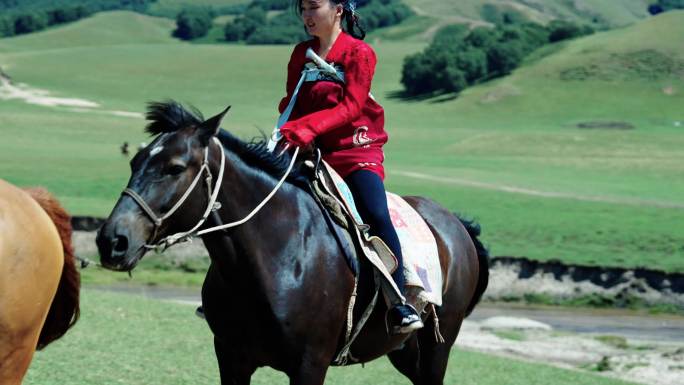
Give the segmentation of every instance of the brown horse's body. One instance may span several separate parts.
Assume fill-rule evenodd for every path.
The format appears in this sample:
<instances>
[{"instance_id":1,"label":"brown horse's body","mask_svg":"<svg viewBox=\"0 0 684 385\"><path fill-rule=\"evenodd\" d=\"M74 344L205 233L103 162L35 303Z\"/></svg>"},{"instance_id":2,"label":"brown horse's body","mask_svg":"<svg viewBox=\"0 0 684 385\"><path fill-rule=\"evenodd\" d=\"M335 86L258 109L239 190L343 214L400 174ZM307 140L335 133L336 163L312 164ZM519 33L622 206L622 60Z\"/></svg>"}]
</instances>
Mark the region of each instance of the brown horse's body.
<instances>
[{"instance_id":1,"label":"brown horse's body","mask_svg":"<svg viewBox=\"0 0 684 385\"><path fill-rule=\"evenodd\" d=\"M26 372L36 347L42 347L65 332L64 324L71 326L78 314L78 276L70 249L70 238L63 242L62 237L71 233L67 215L44 190L24 191L0 179L0 384L7 385L20 384ZM67 219L65 227L63 218ZM59 222L54 223L53 218Z\"/></svg>"}]
</instances>

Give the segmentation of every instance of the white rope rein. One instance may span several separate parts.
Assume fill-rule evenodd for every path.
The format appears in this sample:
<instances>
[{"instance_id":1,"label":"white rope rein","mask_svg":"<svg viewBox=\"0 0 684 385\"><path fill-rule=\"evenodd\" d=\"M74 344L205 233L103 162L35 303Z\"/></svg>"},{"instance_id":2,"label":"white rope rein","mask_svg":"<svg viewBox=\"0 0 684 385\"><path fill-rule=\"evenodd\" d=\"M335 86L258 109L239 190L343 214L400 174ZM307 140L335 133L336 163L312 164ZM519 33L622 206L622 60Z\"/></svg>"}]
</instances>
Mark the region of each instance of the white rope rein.
<instances>
[{"instance_id":1,"label":"white rope rein","mask_svg":"<svg viewBox=\"0 0 684 385\"><path fill-rule=\"evenodd\" d=\"M218 226L216 226L197 232L198 236L204 234L238 226L250 220L275 194L286 180L290 173L296 160L299 151L299 147L296 147L293 155L289 165L286 171L282 177L270 193L265 197L263 201L250 212L247 216L240 220Z\"/></svg>"}]
</instances>

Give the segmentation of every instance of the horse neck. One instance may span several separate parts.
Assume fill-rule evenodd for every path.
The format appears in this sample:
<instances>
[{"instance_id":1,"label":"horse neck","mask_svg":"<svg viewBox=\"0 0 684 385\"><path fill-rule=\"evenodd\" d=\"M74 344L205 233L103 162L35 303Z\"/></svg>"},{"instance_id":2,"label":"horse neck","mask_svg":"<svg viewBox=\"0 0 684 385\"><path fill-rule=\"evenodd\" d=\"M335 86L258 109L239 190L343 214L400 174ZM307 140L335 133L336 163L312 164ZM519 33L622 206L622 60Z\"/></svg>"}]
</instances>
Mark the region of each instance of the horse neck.
<instances>
[{"instance_id":1,"label":"horse neck","mask_svg":"<svg viewBox=\"0 0 684 385\"><path fill-rule=\"evenodd\" d=\"M228 235L231 244L227 246L226 239L215 243L204 241L212 255L212 250L223 259L222 264L228 263L234 267L245 262L254 262L260 265L277 264L284 244L299 231L297 227L302 206L304 191L285 182L270 200L247 222L229 230ZM246 164L238 155L226 150L225 170L218 197L221 207L219 214L222 222L227 223L243 219L266 198L278 182L275 178L255 167ZM218 174L218 160L212 164L212 173ZM226 237L224 232L220 237Z\"/></svg>"}]
</instances>

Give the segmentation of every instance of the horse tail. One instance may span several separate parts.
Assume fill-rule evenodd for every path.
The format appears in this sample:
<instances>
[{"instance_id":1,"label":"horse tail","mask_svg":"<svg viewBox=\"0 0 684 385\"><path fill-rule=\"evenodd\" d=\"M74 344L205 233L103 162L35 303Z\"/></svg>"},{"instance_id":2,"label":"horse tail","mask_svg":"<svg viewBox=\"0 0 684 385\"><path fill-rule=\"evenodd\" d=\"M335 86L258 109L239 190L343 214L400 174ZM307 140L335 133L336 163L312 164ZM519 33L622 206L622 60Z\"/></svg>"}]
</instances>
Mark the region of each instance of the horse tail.
<instances>
[{"instance_id":1,"label":"horse tail","mask_svg":"<svg viewBox=\"0 0 684 385\"><path fill-rule=\"evenodd\" d=\"M489 264L488 260L489 256L489 252L478 238L481 233L481 226L473 220L467 220L457 216L466 229L475 246L479 265L479 271L478 280L475 293L467 309L466 316L468 316L479 302L488 285L489 279Z\"/></svg>"},{"instance_id":2,"label":"horse tail","mask_svg":"<svg viewBox=\"0 0 684 385\"><path fill-rule=\"evenodd\" d=\"M69 215L56 199L46 190L42 188L34 188L26 190L50 217L58 231L63 247L64 263L58 287L39 337L36 349L42 349L50 343L64 335L68 329L74 325L78 319L80 314L79 304L80 282L80 275L75 263L75 258L72 243L72 229Z\"/></svg>"}]
</instances>

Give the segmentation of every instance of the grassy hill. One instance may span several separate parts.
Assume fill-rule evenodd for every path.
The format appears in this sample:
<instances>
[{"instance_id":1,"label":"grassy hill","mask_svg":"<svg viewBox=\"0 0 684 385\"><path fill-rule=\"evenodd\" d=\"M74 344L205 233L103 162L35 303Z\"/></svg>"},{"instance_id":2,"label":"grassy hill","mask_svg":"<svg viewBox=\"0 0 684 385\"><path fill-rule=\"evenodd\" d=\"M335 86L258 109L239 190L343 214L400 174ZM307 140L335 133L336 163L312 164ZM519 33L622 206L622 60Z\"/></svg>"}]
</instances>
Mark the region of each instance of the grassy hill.
<instances>
[{"instance_id":1,"label":"grassy hill","mask_svg":"<svg viewBox=\"0 0 684 385\"><path fill-rule=\"evenodd\" d=\"M373 36L384 39L425 41L430 39L438 28L449 24L466 23L472 25L484 25L491 21L497 12L514 12L536 22L545 23L553 19L560 19L591 24L600 28L624 26L633 23L646 17L649 0L579 0L575 1L559 0L464 0L454 1L432 0L404 0L414 11L417 15L397 26L374 32Z\"/></svg>"},{"instance_id":2,"label":"grassy hill","mask_svg":"<svg viewBox=\"0 0 684 385\"><path fill-rule=\"evenodd\" d=\"M71 49L81 47L99 47L126 44L145 44L176 43L170 32L175 26L175 22L165 18L152 17L128 11L114 11L103 13L99 13L80 21L18 37L0 39L0 54L9 52L30 51L43 51L61 49Z\"/></svg>"},{"instance_id":3,"label":"grassy hill","mask_svg":"<svg viewBox=\"0 0 684 385\"><path fill-rule=\"evenodd\" d=\"M469 89L458 97L408 101L399 97L401 65L405 56L423 49L424 42L371 40L380 58L372 92L386 109L387 128L391 138L386 150L389 188L400 193L431 196L451 209L476 217L483 224L483 238L495 255L513 255L593 264L652 267L684 272L684 150L683 82L680 64L684 58L684 49L673 36L683 36L684 12L672 12L626 27L546 48L509 77ZM285 68L290 46L199 45L179 42L168 37L174 26L169 21L125 12L102 13L74 24L32 35L0 40L0 65L18 82L50 91L55 96L85 98L101 105L89 112L66 107L43 107L0 98L0 176L21 185L47 185L77 214L107 215L128 178L128 159L119 153L120 143L145 141L143 118L115 116L112 111L142 112L146 101L171 97L194 104L209 116L230 103L233 107L224 126L244 137L258 136L258 128L268 132L277 118L275 107L284 92Z\"/></svg>"}]
</instances>

